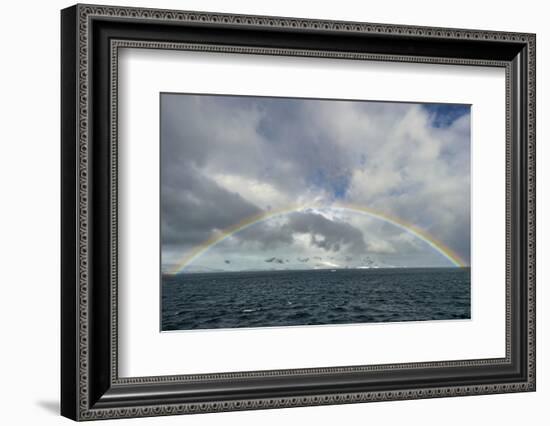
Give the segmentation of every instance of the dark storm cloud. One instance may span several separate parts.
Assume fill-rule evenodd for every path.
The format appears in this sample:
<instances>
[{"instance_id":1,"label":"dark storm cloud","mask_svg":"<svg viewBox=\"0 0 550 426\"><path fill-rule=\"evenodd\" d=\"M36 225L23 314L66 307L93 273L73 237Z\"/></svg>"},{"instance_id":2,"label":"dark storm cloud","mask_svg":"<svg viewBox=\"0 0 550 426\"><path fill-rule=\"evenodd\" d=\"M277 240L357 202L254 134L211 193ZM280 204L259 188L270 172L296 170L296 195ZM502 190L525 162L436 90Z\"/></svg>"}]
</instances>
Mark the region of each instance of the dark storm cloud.
<instances>
[{"instance_id":1,"label":"dark storm cloud","mask_svg":"<svg viewBox=\"0 0 550 426\"><path fill-rule=\"evenodd\" d=\"M169 176L163 176L163 180L161 200L162 218L162 242L166 245L173 245L188 246L202 243L209 238L213 230L221 230L237 223L244 218L259 213L259 209L242 198L239 194L230 192L220 187L210 179L193 172L192 168L188 166L183 168L179 173Z\"/></svg>"},{"instance_id":2,"label":"dark storm cloud","mask_svg":"<svg viewBox=\"0 0 550 426\"><path fill-rule=\"evenodd\" d=\"M341 198L345 195L351 174L351 168L349 154L346 150L330 141L331 136L320 126L303 124L316 122L317 111L304 104L287 99L275 98L264 98L262 102L262 119L258 122L257 133L270 142L265 148L275 156L290 159L294 158L299 159L299 172L304 185L328 191L333 198ZM295 185L296 181L289 184Z\"/></svg>"},{"instance_id":3,"label":"dark storm cloud","mask_svg":"<svg viewBox=\"0 0 550 426\"><path fill-rule=\"evenodd\" d=\"M255 244L261 249L267 251L281 247L292 245L297 234L305 234L309 236L311 245L329 251L337 252L341 250L346 250L353 253L363 253L367 249L361 230L345 222L336 220L330 220L319 214L311 212L294 212L289 214L286 222L267 225L263 224L257 224L242 231L233 236L243 245L248 244ZM300 262L307 262L309 258L300 259ZM274 261L272 257L265 262Z\"/></svg>"},{"instance_id":4,"label":"dark storm cloud","mask_svg":"<svg viewBox=\"0 0 550 426\"><path fill-rule=\"evenodd\" d=\"M217 127L190 125L195 120L202 119L203 107L198 97L162 96L161 133L161 210L162 244L169 246L179 246L182 250L207 240L215 230L221 230L237 223L244 218L258 213L260 209L237 193L222 187L209 177L201 172L203 165L216 149L216 138L221 139Z\"/></svg>"},{"instance_id":5,"label":"dark storm cloud","mask_svg":"<svg viewBox=\"0 0 550 426\"><path fill-rule=\"evenodd\" d=\"M334 136L327 133L323 127L317 125L318 111L307 104L290 99L221 96L177 95L163 95L161 99L162 105L162 151L163 169L165 164L193 163L200 168L206 166L228 173L267 181L286 192L294 192L298 187L303 189L309 187L327 191L336 198L341 198L346 193L354 161L347 149L332 142Z\"/></svg>"},{"instance_id":6,"label":"dark storm cloud","mask_svg":"<svg viewBox=\"0 0 550 426\"><path fill-rule=\"evenodd\" d=\"M235 237L242 243L253 243L261 249L266 251L280 247L291 245L294 241L292 230L286 226L281 226L277 223L273 224L269 223L258 223L239 232Z\"/></svg>"}]
</instances>

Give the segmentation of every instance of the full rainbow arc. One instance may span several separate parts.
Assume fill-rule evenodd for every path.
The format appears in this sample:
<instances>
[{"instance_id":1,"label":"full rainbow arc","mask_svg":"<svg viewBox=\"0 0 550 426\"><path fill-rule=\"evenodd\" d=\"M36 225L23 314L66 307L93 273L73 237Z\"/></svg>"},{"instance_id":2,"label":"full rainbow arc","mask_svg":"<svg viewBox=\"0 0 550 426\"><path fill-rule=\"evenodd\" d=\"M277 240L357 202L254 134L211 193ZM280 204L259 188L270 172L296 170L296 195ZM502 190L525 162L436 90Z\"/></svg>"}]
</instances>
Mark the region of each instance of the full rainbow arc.
<instances>
[{"instance_id":1,"label":"full rainbow arc","mask_svg":"<svg viewBox=\"0 0 550 426\"><path fill-rule=\"evenodd\" d=\"M307 204L303 205L296 205L282 209L272 210L254 215L250 216L234 225L223 230L217 233L191 251L179 261L173 269L168 273L175 274L181 272L194 260L202 255L207 251L231 236L255 224L280 216L290 213L309 209L320 208L320 206L313 204ZM400 219L370 208L348 204L338 204L322 207L338 210L355 212L383 221L399 228L423 241L449 261L453 265L457 267L462 267L466 266L464 262L459 255L440 241L423 230L412 224L406 222Z\"/></svg>"}]
</instances>

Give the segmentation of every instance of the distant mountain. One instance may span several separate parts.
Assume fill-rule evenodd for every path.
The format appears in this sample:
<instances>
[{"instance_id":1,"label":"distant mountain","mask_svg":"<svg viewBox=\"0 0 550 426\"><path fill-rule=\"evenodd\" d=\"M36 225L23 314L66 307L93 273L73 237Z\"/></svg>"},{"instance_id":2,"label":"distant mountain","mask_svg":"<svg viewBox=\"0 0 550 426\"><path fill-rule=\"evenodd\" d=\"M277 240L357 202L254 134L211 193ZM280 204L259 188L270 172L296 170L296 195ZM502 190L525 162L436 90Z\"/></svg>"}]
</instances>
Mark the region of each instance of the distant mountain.
<instances>
[{"instance_id":1,"label":"distant mountain","mask_svg":"<svg viewBox=\"0 0 550 426\"><path fill-rule=\"evenodd\" d=\"M226 271L224 269L214 268L207 267L199 265L188 265L179 273L199 273L218 272L222 272Z\"/></svg>"}]
</instances>

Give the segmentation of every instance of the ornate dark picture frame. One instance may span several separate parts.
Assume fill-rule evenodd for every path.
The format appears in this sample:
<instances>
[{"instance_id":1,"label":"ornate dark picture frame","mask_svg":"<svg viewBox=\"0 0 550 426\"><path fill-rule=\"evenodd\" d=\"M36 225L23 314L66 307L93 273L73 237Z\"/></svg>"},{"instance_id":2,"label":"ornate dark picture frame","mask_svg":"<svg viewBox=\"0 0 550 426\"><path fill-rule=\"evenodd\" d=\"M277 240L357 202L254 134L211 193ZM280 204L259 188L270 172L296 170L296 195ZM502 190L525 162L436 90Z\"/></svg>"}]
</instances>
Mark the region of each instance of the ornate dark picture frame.
<instances>
[{"instance_id":1,"label":"ornate dark picture frame","mask_svg":"<svg viewBox=\"0 0 550 426\"><path fill-rule=\"evenodd\" d=\"M535 35L531 34L298 19L84 5L76 5L61 12L62 88L62 181L61 414L75 420L85 420L330 404L513 392L535 391ZM117 338L117 54L121 47L229 52L245 54L290 55L360 60L414 62L500 67L506 69L506 200L506 354L505 358L421 363L351 366L329 366L325 368L151 377L122 378L118 377Z\"/></svg>"}]
</instances>

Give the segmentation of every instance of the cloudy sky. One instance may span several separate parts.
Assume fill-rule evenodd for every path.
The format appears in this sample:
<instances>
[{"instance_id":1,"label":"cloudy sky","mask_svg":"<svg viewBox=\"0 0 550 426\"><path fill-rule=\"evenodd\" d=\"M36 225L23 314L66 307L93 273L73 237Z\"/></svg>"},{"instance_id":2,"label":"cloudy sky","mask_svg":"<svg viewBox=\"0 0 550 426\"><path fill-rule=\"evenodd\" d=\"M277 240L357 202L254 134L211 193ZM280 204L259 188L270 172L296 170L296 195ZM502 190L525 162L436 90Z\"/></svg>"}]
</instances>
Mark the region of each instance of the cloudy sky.
<instances>
[{"instance_id":1,"label":"cloudy sky","mask_svg":"<svg viewBox=\"0 0 550 426\"><path fill-rule=\"evenodd\" d=\"M452 266L451 262L438 250L403 226L397 226L392 220L413 226L441 246L446 246L468 264L470 260L470 107L465 105L427 104L179 94L161 94L161 238L163 271L174 271L182 266L187 272L229 270L357 267ZM218 241L206 249L208 241ZM374 210L377 216L367 213Z\"/></svg>"}]
</instances>

